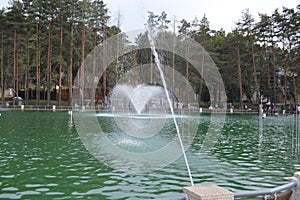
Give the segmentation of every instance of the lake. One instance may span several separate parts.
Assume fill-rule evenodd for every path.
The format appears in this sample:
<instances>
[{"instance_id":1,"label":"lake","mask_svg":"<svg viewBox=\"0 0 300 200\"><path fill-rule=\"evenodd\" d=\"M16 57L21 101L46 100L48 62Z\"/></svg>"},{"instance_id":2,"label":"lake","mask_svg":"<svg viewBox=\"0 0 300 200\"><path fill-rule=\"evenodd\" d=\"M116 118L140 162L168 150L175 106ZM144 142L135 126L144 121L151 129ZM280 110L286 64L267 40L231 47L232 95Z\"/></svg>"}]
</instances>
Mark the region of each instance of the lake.
<instances>
[{"instance_id":1,"label":"lake","mask_svg":"<svg viewBox=\"0 0 300 200\"><path fill-rule=\"evenodd\" d=\"M94 157L86 149L80 138L75 125L70 125L67 111L0 111L0 198L11 199L127 199L154 199L180 197L184 195L182 190L183 186L189 186L190 182L183 157L168 165L158 170L147 172L130 172L112 168ZM211 114L193 114L194 119L199 121L199 127L190 147L186 152L195 184L213 183L233 191L258 189L274 187L288 182L288 177L292 176L295 171L300 171L298 118L292 115L275 117L270 116L260 121L259 116L252 114L226 114L225 122L215 144L208 155L203 158L198 155L201 148L201 144L210 124ZM108 130L114 125L103 116L97 116L98 121L106 124ZM126 166L126 162L121 164Z\"/></svg>"}]
</instances>

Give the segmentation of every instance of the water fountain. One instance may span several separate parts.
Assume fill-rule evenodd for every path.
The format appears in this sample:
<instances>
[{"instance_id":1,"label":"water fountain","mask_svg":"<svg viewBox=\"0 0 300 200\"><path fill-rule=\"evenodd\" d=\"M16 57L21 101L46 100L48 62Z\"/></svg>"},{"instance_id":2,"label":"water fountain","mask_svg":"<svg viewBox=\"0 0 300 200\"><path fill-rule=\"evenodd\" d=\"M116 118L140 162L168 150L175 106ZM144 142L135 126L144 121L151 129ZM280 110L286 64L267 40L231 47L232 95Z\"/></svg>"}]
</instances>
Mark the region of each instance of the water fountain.
<instances>
[{"instance_id":1,"label":"water fountain","mask_svg":"<svg viewBox=\"0 0 300 200\"><path fill-rule=\"evenodd\" d=\"M135 86L127 84L117 84L113 89L110 96L111 101L112 113L115 121L118 126L122 131L128 135L138 138L146 138L154 136L162 130L166 122L172 116L169 112L169 106L167 102L167 98L164 91L163 87L155 85L139 84ZM172 101L174 101L175 97L172 97Z\"/></svg>"},{"instance_id":2,"label":"water fountain","mask_svg":"<svg viewBox=\"0 0 300 200\"><path fill-rule=\"evenodd\" d=\"M173 46L163 34L151 35L152 30L144 31L140 32L128 33L128 38L135 38L141 34L148 34L148 42L145 46L127 45L118 55L126 54L139 49L151 49L155 63L139 65L126 72L112 89L108 100L111 110L104 112L90 112L86 109L74 113L74 124L83 143L89 152L102 163L127 173L144 173L161 169L180 159L184 160L188 173L190 184L194 184L185 150L189 148L199 128L199 108L195 109L196 113L176 112L178 100L185 103L196 102L194 91L184 74L180 73L170 66L161 64L156 50L168 52L172 52L177 55L187 59L194 70L201 74L213 99L213 104L218 106L218 111L225 107L226 99L224 87L217 69L210 57L199 44L195 44L189 39L175 38L177 46ZM197 155L205 156L215 144L225 119L223 114L214 115L216 110L212 110L210 115L211 121L207 131L207 136L203 138L201 148ZM91 88L96 86L90 79L93 73L97 74L96 79L102 76L105 69L102 65L103 61L102 56L94 58L93 55L103 55L103 46L99 46L85 61L85 81L83 85ZM112 37L106 42L107 52L115 52L115 40L119 37ZM83 101L94 98L86 90L82 89L83 92L77 101ZM114 54L107 57L107 67L111 64L115 59ZM93 66L95 58L100 67L90 71L88 66ZM80 88L80 74L75 81L75 87ZM191 54L186 58L188 44L190 52L196 52L195 54ZM140 72L152 75L146 76L141 76ZM90 108L94 108L92 103Z\"/></svg>"},{"instance_id":3,"label":"water fountain","mask_svg":"<svg viewBox=\"0 0 300 200\"><path fill-rule=\"evenodd\" d=\"M164 91L164 89L160 86L141 84L135 86L127 84L117 84L113 89L110 96L111 100L111 106L113 110L117 112L123 111L135 112L140 115L144 112L154 110L165 110L166 108L165 104L166 98ZM172 99L174 100L174 96Z\"/></svg>"}]
</instances>

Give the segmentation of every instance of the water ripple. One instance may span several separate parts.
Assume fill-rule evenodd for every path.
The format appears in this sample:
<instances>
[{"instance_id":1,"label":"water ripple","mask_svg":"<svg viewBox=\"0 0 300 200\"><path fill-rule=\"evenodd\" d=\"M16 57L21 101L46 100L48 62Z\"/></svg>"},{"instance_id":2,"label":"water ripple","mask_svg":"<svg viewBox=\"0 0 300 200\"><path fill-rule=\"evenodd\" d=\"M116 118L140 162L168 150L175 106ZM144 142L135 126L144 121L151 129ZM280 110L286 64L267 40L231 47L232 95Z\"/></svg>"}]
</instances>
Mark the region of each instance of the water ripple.
<instances>
[{"instance_id":1,"label":"water ripple","mask_svg":"<svg viewBox=\"0 0 300 200\"><path fill-rule=\"evenodd\" d=\"M83 199L151 199L179 197L183 195L182 187L190 184L184 161L182 157L164 168L150 173L128 173L110 168L92 157L82 144L74 128L68 127L68 117L66 112L3 112L0 121L1 126L0 141L0 192L0 198L9 199L72 199L76 198ZM218 141L207 158L202 158L199 152L210 122L210 115L202 115L198 132L187 154L195 184L213 183L234 191L274 187L288 182L287 177L292 176L293 172L300 170L299 159L299 154L296 154L294 141L295 135L293 117L277 118L268 117L263 123L262 141L259 137L259 123L258 116L250 115L234 115L226 116L226 122ZM173 135L165 135L160 137L167 141ZM111 126L107 130L112 131ZM161 144L157 143L156 148Z\"/></svg>"}]
</instances>

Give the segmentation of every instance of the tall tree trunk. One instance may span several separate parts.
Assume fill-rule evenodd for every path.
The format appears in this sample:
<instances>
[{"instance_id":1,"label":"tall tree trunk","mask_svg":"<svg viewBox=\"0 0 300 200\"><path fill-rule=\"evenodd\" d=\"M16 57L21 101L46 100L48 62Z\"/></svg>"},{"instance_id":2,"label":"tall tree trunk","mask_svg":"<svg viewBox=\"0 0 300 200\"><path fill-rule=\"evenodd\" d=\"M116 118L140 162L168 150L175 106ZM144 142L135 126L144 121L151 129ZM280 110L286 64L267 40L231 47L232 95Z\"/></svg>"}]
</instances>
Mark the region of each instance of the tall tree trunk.
<instances>
[{"instance_id":1,"label":"tall tree trunk","mask_svg":"<svg viewBox=\"0 0 300 200\"><path fill-rule=\"evenodd\" d=\"M120 77L119 72L120 74L120 63L119 58L120 54L119 56L120 48L120 34L118 34L117 43L116 58L116 83L117 83ZM118 13L117 22L117 26L120 30L121 28L121 14L119 9Z\"/></svg>"},{"instance_id":2,"label":"tall tree trunk","mask_svg":"<svg viewBox=\"0 0 300 200\"><path fill-rule=\"evenodd\" d=\"M285 106L287 102L287 66L288 60L287 62L288 58L286 56L284 64L284 102Z\"/></svg>"},{"instance_id":3,"label":"tall tree trunk","mask_svg":"<svg viewBox=\"0 0 300 200\"><path fill-rule=\"evenodd\" d=\"M85 68L84 64L85 52L85 34L86 28L84 23L83 22L82 30L82 34L81 51L81 60L80 77L80 85L81 91L80 90L81 99L81 107L83 110L84 106L85 96L84 93L85 95L85 90L84 86L85 88L84 79L84 72Z\"/></svg>"},{"instance_id":4,"label":"tall tree trunk","mask_svg":"<svg viewBox=\"0 0 300 200\"><path fill-rule=\"evenodd\" d=\"M205 59L204 52L201 53L203 53L202 57L201 72L201 76L202 76L200 84L198 99L198 105L200 109L201 106L201 101L202 93L204 85L204 77L203 79L204 75L204 61Z\"/></svg>"},{"instance_id":5,"label":"tall tree trunk","mask_svg":"<svg viewBox=\"0 0 300 200\"><path fill-rule=\"evenodd\" d=\"M254 49L254 45L253 41L251 41L251 45L252 59L253 71L255 86L256 100L256 104L258 104L260 99L259 89L257 75L256 69L255 54Z\"/></svg>"},{"instance_id":6,"label":"tall tree trunk","mask_svg":"<svg viewBox=\"0 0 300 200\"><path fill-rule=\"evenodd\" d=\"M285 64L284 69L284 104L286 104L287 100L287 75L286 77L287 73L287 69L285 68L287 68Z\"/></svg>"},{"instance_id":7,"label":"tall tree trunk","mask_svg":"<svg viewBox=\"0 0 300 200\"><path fill-rule=\"evenodd\" d=\"M106 27L104 27L103 44L103 48L104 46L103 51L103 96L105 100L106 98L107 82L106 84L107 80L106 67L107 63L106 62L107 56L107 48L106 33Z\"/></svg>"},{"instance_id":8,"label":"tall tree trunk","mask_svg":"<svg viewBox=\"0 0 300 200\"><path fill-rule=\"evenodd\" d=\"M188 88L189 84L189 75L190 77L189 72L189 63L188 61L189 57L190 45L188 40L187 43L187 47L186 62L185 68L186 72L186 91L185 91L186 93L185 98L186 96L186 101L187 105L189 103L188 100L189 90L188 92L189 86Z\"/></svg>"},{"instance_id":9,"label":"tall tree trunk","mask_svg":"<svg viewBox=\"0 0 300 200\"><path fill-rule=\"evenodd\" d=\"M95 80L96 66L97 62L96 59L96 55L97 57L95 49L97 48L97 32L95 32L94 35L94 47L93 58L92 75L92 82L91 87L92 85L91 92L91 100L92 100L91 102L93 107L95 106L96 98L96 91L95 91L97 87Z\"/></svg>"},{"instance_id":10,"label":"tall tree trunk","mask_svg":"<svg viewBox=\"0 0 300 200\"><path fill-rule=\"evenodd\" d=\"M47 73L47 106L51 105L50 104L51 89L52 79L52 72L51 74L52 69L51 64L52 64L51 60L52 52L52 46L51 44L52 40L51 36L52 38L51 28L51 24L49 21L48 30L48 51L47 68L48 66Z\"/></svg>"},{"instance_id":11,"label":"tall tree trunk","mask_svg":"<svg viewBox=\"0 0 300 200\"><path fill-rule=\"evenodd\" d=\"M176 22L174 17L173 28L173 42L172 57L172 88L175 95L175 55L174 51L175 53L176 41L176 35L175 30Z\"/></svg>"},{"instance_id":12,"label":"tall tree trunk","mask_svg":"<svg viewBox=\"0 0 300 200\"><path fill-rule=\"evenodd\" d=\"M186 80L189 81L189 63L187 59L186 62L185 68L186 76ZM187 45L187 50L186 57L188 60L189 56L189 41Z\"/></svg>"},{"instance_id":13,"label":"tall tree trunk","mask_svg":"<svg viewBox=\"0 0 300 200\"><path fill-rule=\"evenodd\" d=\"M278 103L275 101L277 101L276 98L277 100L276 96L277 86L276 82L277 82L276 74L277 74L276 70L275 55L275 50L274 43L272 40L272 55L273 71L273 89L274 103Z\"/></svg>"},{"instance_id":14,"label":"tall tree trunk","mask_svg":"<svg viewBox=\"0 0 300 200\"><path fill-rule=\"evenodd\" d=\"M298 100L297 93L296 82L295 73L294 71L292 75L293 83L293 91L294 101L296 105L298 104Z\"/></svg>"},{"instance_id":15,"label":"tall tree trunk","mask_svg":"<svg viewBox=\"0 0 300 200\"><path fill-rule=\"evenodd\" d=\"M29 40L29 34L26 39L27 41L27 61L25 69L25 105L29 104L28 103L29 97L29 76L30 60L30 55Z\"/></svg>"},{"instance_id":16,"label":"tall tree trunk","mask_svg":"<svg viewBox=\"0 0 300 200\"><path fill-rule=\"evenodd\" d=\"M154 83L153 82L153 53L151 48L150 50L150 84Z\"/></svg>"},{"instance_id":17,"label":"tall tree trunk","mask_svg":"<svg viewBox=\"0 0 300 200\"><path fill-rule=\"evenodd\" d=\"M68 105L71 106L72 106L73 93L72 89L73 85L72 87L73 82L72 84L72 80L73 74L72 76L73 60L73 43L74 31L73 22L71 22L70 39L70 60L69 69L68 86L69 90L68 97Z\"/></svg>"},{"instance_id":18,"label":"tall tree trunk","mask_svg":"<svg viewBox=\"0 0 300 200\"><path fill-rule=\"evenodd\" d=\"M269 91L268 92L268 97L272 96L271 95L271 90L270 92L271 88L271 77L270 73L271 73L270 69L270 65L268 61L268 51L267 46L265 43L265 48L264 55L267 61L266 66L265 66L267 69L267 87Z\"/></svg>"},{"instance_id":19,"label":"tall tree trunk","mask_svg":"<svg viewBox=\"0 0 300 200\"><path fill-rule=\"evenodd\" d=\"M59 63L60 61L59 66L59 80L58 97L58 106L61 106L61 102L62 90L62 73L63 57L62 53L63 43L63 17L61 17L60 32L60 58Z\"/></svg>"},{"instance_id":20,"label":"tall tree trunk","mask_svg":"<svg viewBox=\"0 0 300 200\"><path fill-rule=\"evenodd\" d=\"M120 46L119 42L120 44L119 39L119 35L117 35L117 42L116 57L116 68L115 66L116 79L115 80L117 84L119 76L118 74L119 62L119 46Z\"/></svg>"},{"instance_id":21,"label":"tall tree trunk","mask_svg":"<svg viewBox=\"0 0 300 200\"><path fill-rule=\"evenodd\" d=\"M120 79L122 75L123 76L125 74L124 61L125 58L124 53L125 49L123 44L122 47L122 55L120 65L121 69L120 70L121 74L120 72Z\"/></svg>"},{"instance_id":22,"label":"tall tree trunk","mask_svg":"<svg viewBox=\"0 0 300 200\"><path fill-rule=\"evenodd\" d=\"M18 92L19 88L18 87L18 56L17 39L17 31L15 28L14 33L14 65L13 63L14 67L14 91L17 97L18 97ZM15 99L13 102L15 106Z\"/></svg>"},{"instance_id":23,"label":"tall tree trunk","mask_svg":"<svg viewBox=\"0 0 300 200\"><path fill-rule=\"evenodd\" d=\"M116 57L116 69L115 67L116 79L115 78L116 85L119 79L119 70L118 72L119 66L119 58L120 42L120 37L118 33L117 38L117 42ZM119 29L121 24L120 23L121 14L120 16L120 9L118 12L117 22L117 26Z\"/></svg>"},{"instance_id":24,"label":"tall tree trunk","mask_svg":"<svg viewBox=\"0 0 300 200\"><path fill-rule=\"evenodd\" d=\"M242 101L243 97L242 82L241 66L240 63L240 52L239 43L237 46L237 62L238 72L239 88L240 102L240 106L242 110L243 108L243 99Z\"/></svg>"},{"instance_id":25,"label":"tall tree trunk","mask_svg":"<svg viewBox=\"0 0 300 200\"><path fill-rule=\"evenodd\" d=\"M40 106L40 38L39 31L40 33L39 28L40 30L39 26L39 22L37 22L36 29L36 105Z\"/></svg>"},{"instance_id":26,"label":"tall tree trunk","mask_svg":"<svg viewBox=\"0 0 300 200\"><path fill-rule=\"evenodd\" d=\"M5 91L4 76L4 43L3 45L4 40L4 36L3 29L1 29L1 56L0 60L1 58L1 64L0 62L1 68L1 98L2 96L1 101L1 105L4 105L5 97Z\"/></svg>"},{"instance_id":27,"label":"tall tree trunk","mask_svg":"<svg viewBox=\"0 0 300 200\"><path fill-rule=\"evenodd\" d=\"M289 62L288 61L289 57L288 59L288 55L285 55L284 61L283 74L283 96L284 94L283 101L285 105L287 101L287 66Z\"/></svg>"}]
</instances>

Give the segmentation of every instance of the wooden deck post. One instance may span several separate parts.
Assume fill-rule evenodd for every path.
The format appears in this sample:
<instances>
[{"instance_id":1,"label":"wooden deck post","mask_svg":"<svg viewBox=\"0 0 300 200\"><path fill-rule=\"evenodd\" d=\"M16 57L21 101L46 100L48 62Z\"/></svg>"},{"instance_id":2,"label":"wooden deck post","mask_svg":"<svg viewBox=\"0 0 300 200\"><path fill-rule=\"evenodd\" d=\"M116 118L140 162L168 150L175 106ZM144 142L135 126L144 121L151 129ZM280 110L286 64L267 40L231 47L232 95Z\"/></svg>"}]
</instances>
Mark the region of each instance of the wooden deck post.
<instances>
[{"instance_id":1,"label":"wooden deck post","mask_svg":"<svg viewBox=\"0 0 300 200\"><path fill-rule=\"evenodd\" d=\"M208 185L194 186L184 187L183 189L189 200L233 200L234 198L234 193L227 190L223 188L216 185L210 184L206 184Z\"/></svg>"}]
</instances>

